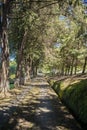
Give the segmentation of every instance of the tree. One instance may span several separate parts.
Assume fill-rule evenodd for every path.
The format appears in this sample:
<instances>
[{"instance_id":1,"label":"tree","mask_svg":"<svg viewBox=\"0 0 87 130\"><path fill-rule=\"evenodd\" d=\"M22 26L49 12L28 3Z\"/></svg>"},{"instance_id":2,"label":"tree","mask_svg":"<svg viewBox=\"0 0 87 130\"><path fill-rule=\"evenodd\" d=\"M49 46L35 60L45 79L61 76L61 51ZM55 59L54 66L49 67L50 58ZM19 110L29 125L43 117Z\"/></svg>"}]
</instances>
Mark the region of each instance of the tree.
<instances>
[{"instance_id":1,"label":"tree","mask_svg":"<svg viewBox=\"0 0 87 130\"><path fill-rule=\"evenodd\" d=\"M2 8L1 6L2 12L3 16L2 14L1 28L1 33L0 31L1 38L1 42L2 56L2 63L1 61L2 66L1 79L1 89L2 93L6 94L5 91L6 93L9 89L9 49L8 45L9 47L8 43L8 39L7 28L7 23L8 25L7 21L8 7L8 3L9 5L8 1L5 1L1 4Z\"/></svg>"}]
</instances>

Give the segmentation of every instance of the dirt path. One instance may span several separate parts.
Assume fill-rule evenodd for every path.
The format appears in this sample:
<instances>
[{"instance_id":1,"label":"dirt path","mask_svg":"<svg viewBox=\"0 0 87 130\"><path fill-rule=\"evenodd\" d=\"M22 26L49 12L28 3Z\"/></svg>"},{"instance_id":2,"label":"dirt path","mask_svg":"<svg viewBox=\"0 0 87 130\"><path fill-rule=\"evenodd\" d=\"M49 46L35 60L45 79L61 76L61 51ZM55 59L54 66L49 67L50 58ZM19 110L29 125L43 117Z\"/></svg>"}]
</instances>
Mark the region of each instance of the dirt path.
<instances>
[{"instance_id":1,"label":"dirt path","mask_svg":"<svg viewBox=\"0 0 87 130\"><path fill-rule=\"evenodd\" d=\"M0 115L0 120L3 125L0 124L1 125L0 130L80 130L79 126L75 120L72 116L68 111L65 106L62 105L62 104L55 93L49 86L45 80L40 78L37 78L32 80L30 87L29 87L24 91L26 96L23 95L21 99L20 97L21 102L16 104L16 101L14 104L4 108L7 108L5 110L5 112L3 108L3 113L1 110L0 112L3 115ZM4 122L3 124L3 120L5 120ZM8 118L7 119L7 120L4 119Z\"/></svg>"}]
</instances>

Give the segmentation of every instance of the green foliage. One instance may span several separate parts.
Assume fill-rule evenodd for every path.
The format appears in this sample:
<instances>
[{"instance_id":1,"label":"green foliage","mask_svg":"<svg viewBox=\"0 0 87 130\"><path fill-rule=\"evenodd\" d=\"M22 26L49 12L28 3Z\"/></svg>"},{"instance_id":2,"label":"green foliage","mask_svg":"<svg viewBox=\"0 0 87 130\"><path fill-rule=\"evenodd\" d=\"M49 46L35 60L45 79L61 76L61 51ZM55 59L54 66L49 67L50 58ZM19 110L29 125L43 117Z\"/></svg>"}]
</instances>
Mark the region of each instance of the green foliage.
<instances>
[{"instance_id":1,"label":"green foliage","mask_svg":"<svg viewBox=\"0 0 87 130\"><path fill-rule=\"evenodd\" d=\"M86 86L87 82L87 78L86 80L83 80L78 83L72 84L74 85L69 85L67 89L65 89L65 92L63 94L63 99L67 102L65 103L69 104L69 106L77 115L82 122L87 123L87 117L86 119L87 115L87 101L86 103L87 99L87 95L86 97L87 93L87 84Z\"/></svg>"},{"instance_id":2,"label":"green foliage","mask_svg":"<svg viewBox=\"0 0 87 130\"><path fill-rule=\"evenodd\" d=\"M14 59L14 61L10 61L10 66L9 75L10 87L11 88L15 87L14 86L13 84L14 84L15 75L16 71L16 67L17 65L15 61Z\"/></svg>"},{"instance_id":3,"label":"green foliage","mask_svg":"<svg viewBox=\"0 0 87 130\"><path fill-rule=\"evenodd\" d=\"M14 61L10 61L10 75L15 74L16 70L17 63L16 65L15 59Z\"/></svg>"},{"instance_id":4,"label":"green foliage","mask_svg":"<svg viewBox=\"0 0 87 130\"><path fill-rule=\"evenodd\" d=\"M73 79L71 78L67 80L58 81L57 80L54 84L53 81L50 81L50 83L52 86L52 87L60 97L67 105L74 113L79 119L82 123L87 124L87 79L77 80L79 79L73 81ZM66 83L67 81L68 83L68 84Z\"/></svg>"},{"instance_id":5,"label":"green foliage","mask_svg":"<svg viewBox=\"0 0 87 130\"><path fill-rule=\"evenodd\" d=\"M10 21L9 28L10 53L15 55L17 60L18 53L21 46L24 34L24 30L27 28L28 32L23 51L23 57L28 60L30 56L34 63L34 65L41 66L47 70L45 71L49 71L52 72L53 68L59 72L57 73L61 73L64 64L64 71L69 68L71 68L73 63L73 67L82 68L83 66L83 57L84 59L87 55L86 38L85 32L86 34L86 23L87 19L84 16L84 9L85 11L83 4L78 0L68 1L68 0L65 2L64 0L57 2L51 3L52 1L53 0L45 2L37 2L39 1L32 2L28 2L27 5L25 0L21 5L19 3L15 8L11 8L12 12L12 13L15 18ZM60 44L59 48L58 46L58 52L56 48L54 48L55 44L56 43ZM47 5L48 2L48 7ZM73 60L74 57L74 62Z\"/></svg>"},{"instance_id":6,"label":"green foliage","mask_svg":"<svg viewBox=\"0 0 87 130\"><path fill-rule=\"evenodd\" d=\"M14 84L10 84L10 89L13 89L14 88Z\"/></svg>"}]
</instances>

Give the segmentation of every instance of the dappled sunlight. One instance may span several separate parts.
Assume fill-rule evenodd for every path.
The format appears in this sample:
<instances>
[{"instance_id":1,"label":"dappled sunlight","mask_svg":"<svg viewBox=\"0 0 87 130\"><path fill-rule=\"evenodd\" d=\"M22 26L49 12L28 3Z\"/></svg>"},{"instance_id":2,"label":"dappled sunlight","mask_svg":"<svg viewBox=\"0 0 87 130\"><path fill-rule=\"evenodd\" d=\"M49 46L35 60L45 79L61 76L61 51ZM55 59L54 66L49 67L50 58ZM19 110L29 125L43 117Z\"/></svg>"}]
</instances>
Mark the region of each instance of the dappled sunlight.
<instances>
[{"instance_id":1,"label":"dappled sunlight","mask_svg":"<svg viewBox=\"0 0 87 130\"><path fill-rule=\"evenodd\" d=\"M64 81L61 85L61 90L64 90L66 88L68 88L66 87L70 84L71 80L70 78L65 80Z\"/></svg>"},{"instance_id":2,"label":"dappled sunlight","mask_svg":"<svg viewBox=\"0 0 87 130\"><path fill-rule=\"evenodd\" d=\"M29 130L27 129L34 130L71 130L77 130L76 122L67 110L62 104L55 93L54 92L49 86L49 85L44 82L47 85L45 85L38 79L37 83L36 80L34 85L34 81L32 81L32 83L33 85L27 86L17 95L18 99L14 99L14 103L10 102L10 105L4 106L3 105L1 110L0 108L0 115L2 118L5 124L5 126L0 126L4 130L10 130L8 129L15 130ZM26 96L23 96L23 94L24 92ZM1 123L3 121L0 121L0 125ZM22 95L21 97L20 95L21 93ZM6 101L9 102L9 100ZM39 80L39 85L38 83ZM33 79L35 80L37 79Z\"/></svg>"},{"instance_id":3,"label":"dappled sunlight","mask_svg":"<svg viewBox=\"0 0 87 130\"><path fill-rule=\"evenodd\" d=\"M59 125L61 126L57 126L56 129L61 130L71 130L68 128L64 128L66 127Z\"/></svg>"},{"instance_id":4,"label":"dappled sunlight","mask_svg":"<svg viewBox=\"0 0 87 130\"><path fill-rule=\"evenodd\" d=\"M0 0L0 84L1 88L0 99L0 130L63 130L79 130L78 124L74 118L63 104L66 100L65 105L72 109L76 115L82 122L87 124L87 75L85 75L87 72L87 9L87 0L24 0ZM53 81L50 82L48 78L49 78ZM51 87L49 84L52 84L52 89ZM57 92L57 95L54 93Z\"/></svg>"},{"instance_id":5,"label":"dappled sunlight","mask_svg":"<svg viewBox=\"0 0 87 130\"><path fill-rule=\"evenodd\" d=\"M0 99L3 100L6 98L9 98L13 96L11 93L7 92L5 93L1 92L0 95Z\"/></svg>"},{"instance_id":6,"label":"dappled sunlight","mask_svg":"<svg viewBox=\"0 0 87 130\"><path fill-rule=\"evenodd\" d=\"M68 88L68 85L70 90L70 85L73 85L80 82L82 79L86 79L87 77L84 77L83 75L80 77L78 77L74 76L66 79L60 84L61 88L60 86L61 90L66 90L64 89Z\"/></svg>"},{"instance_id":7,"label":"dappled sunlight","mask_svg":"<svg viewBox=\"0 0 87 130\"><path fill-rule=\"evenodd\" d=\"M45 86L50 85L46 82L35 82L31 83L32 86L36 86L40 85L41 86Z\"/></svg>"},{"instance_id":8,"label":"dappled sunlight","mask_svg":"<svg viewBox=\"0 0 87 130\"><path fill-rule=\"evenodd\" d=\"M17 125L23 129L24 127L24 129L28 128L28 129L33 127L35 125L31 122L27 121L24 119L18 119L18 124Z\"/></svg>"},{"instance_id":9,"label":"dappled sunlight","mask_svg":"<svg viewBox=\"0 0 87 130\"><path fill-rule=\"evenodd\" d=\"M16 94L20 94L21 93L23 89L15 88L11 90L11 93Z\"/></svg>"},{"instance_id":10,"label":"dappled sunlight","mask_svg":"<svg viewBox=\"0 0 87 130\"><path fill-rule=\"evenodd\" d=\"M51 110L45 107L39 107L37 111L37 112L41 113L39 112L43 112L46 113L47 111L47 113L52 111Z\"/></svg>"},{"instance_id":11,"label":"dappled sunlight","mask_svg":"<svg viewBox=\"0 0 87 130\"><path fill-rule=\"evenodd\" d=\"M0 107L5 106L9 106L10 104L11 99L12 101L12 97L8 98L3 98L5 99L1 98L0 101Z\"/></svg>"}]
</instances>

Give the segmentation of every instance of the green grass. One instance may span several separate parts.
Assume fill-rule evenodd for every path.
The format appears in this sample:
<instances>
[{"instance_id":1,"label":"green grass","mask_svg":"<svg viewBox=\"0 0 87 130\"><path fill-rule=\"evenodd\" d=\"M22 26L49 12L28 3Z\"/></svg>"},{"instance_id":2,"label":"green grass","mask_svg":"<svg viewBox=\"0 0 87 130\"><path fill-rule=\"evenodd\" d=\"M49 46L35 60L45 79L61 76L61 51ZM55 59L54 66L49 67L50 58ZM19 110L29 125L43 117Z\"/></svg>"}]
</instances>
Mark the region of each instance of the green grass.
<instances>
[{"instance_id":1,"label":"green grass","mask_svg":"<svg viewBox=\"0 0 87 130\"><path fill-rule=\"evenodd\" d=\"M87 79L73 78L68 78L68 79L60 81L57 81L53 83L53 82L54 81L50 81L50 85L51 83L52 82L52 86L53 88L60 97L67 105L75 114L79 119L82 123L87 124Z\"/></svg>"}]
</instances>

